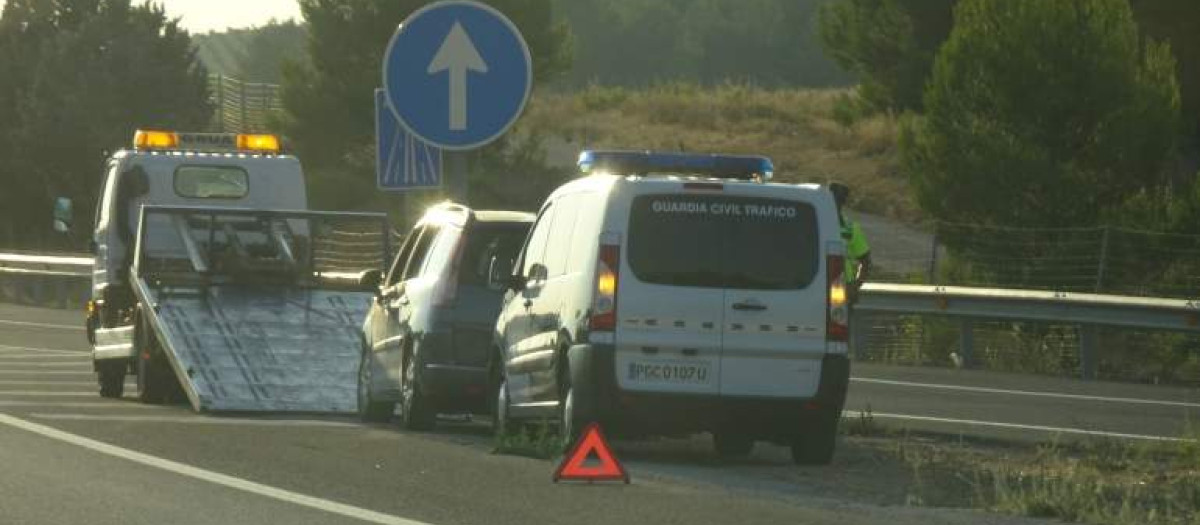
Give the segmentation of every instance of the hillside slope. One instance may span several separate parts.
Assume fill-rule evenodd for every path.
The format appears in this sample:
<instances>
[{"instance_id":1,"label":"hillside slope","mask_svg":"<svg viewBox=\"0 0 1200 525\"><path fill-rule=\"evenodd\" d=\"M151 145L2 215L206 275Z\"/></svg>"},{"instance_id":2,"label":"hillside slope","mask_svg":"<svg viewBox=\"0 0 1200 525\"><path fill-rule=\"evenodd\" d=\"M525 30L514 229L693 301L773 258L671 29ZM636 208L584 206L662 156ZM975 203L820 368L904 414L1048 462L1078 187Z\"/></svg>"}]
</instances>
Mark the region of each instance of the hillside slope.
<instances>
[{"instance_id":1,"label":"hillside slope","mask_svg":"<svg viewBox=\"0 0 1200 525\"><path fill-rule=\"evenodd\" d=\"M921 215L897 169L896 135L898 126L895 117L882 115L866 118L844 127L834 119L834 104L844 90L765 90L735 84L712 88L673 84L642 90L593 87L575 94L543 93L534 98L521 124L522 130L544 135L553 163L572 163L571 156L584 147L677 150L769 155L776 163L776 181L823 183L839 179L854 188L853 209L907 222L917 222Z\"/></svg>"}]
</instances>

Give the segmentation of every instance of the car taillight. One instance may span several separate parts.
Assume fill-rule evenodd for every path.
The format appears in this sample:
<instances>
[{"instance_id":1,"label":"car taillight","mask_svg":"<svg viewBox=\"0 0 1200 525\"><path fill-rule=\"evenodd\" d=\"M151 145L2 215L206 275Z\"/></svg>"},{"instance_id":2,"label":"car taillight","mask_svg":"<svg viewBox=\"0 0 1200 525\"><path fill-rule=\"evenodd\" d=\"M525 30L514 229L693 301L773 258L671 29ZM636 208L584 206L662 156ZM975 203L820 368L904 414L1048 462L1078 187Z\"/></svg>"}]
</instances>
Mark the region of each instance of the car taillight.
<instances>
[{"instance_id":1,"label":"car taillight","mask_svg":"<svg viewBox=\"0 0 1200 525\"><path fill-rule=\"evenodd\" d=\"M457 294L460 262L466 241L466 235L465 231L459 235L457 240L449 262L448 268L443 281L440 285L434 302L435 306L440 307L449 306L456 298Z\"/></svg>"},{"instance_id":2,"label":"car taillight","mask_svg":"<svg viewBox=\"0 0 1200 525\"><path fill-rule=\"evenodd\" d=\"M601 244L599 248L596 277L595 292L589 325L589 329L594 332L599 331L609 332L614 331L617 323L617 293L619 278L620 247L616 244Z\"/></svg>"},{"instance_id":3,"label":"car taillight","mask_svg":"<svg viewBox=\"0 0 1200 525\"><path fill-rule=\"evenodd\" d=\"M847 290L844 278L845 266L845 260L843 256L830 254L827 258L828 291L827 306L827 340L835 342L847 342L849 337L849 316Z\"/></svg>"}]
</instances>

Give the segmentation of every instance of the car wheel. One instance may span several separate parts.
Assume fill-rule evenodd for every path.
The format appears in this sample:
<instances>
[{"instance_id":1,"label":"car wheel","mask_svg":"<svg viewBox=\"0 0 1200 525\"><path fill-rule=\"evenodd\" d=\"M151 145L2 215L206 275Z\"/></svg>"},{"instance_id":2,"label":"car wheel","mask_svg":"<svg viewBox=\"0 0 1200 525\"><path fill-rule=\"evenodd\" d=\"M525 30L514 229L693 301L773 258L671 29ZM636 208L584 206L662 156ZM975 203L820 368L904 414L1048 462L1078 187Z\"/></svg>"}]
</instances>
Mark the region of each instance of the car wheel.
<instances>
[{"instance_id":1,"label":"car wheel","mask_svg":"<svg viewBox=\"0 0 1200 525\"><path fill-rule=\"evenodd\" d=\"M395 409L395 403L375 401L372 397L370 386L372 382L371 354L364 348L360 361L357 385L357 404L359 416L363 422L378 423L389 421Z\"/></svg>"},{"instance_id":2,"label":"car wheel","mask_svg":"<svg viewBox=\"0 0 1200 525\"><path fill-rule=\"evenodd\" d=\"M420 374L416 356L410 352L405 358L403 379L401 388L402 406L402 426L409 430L429 430L434 427L436 420L436 414L422 392Z\"/></svg>"},{"instance_id":3,"label":"car wheel","mask_svg":"<svg viewBox=\"0 0 1200 525\"><path fill-rule=\"evenodd\" d=\"M827 465L831 463L836 446L837 428L838 418L826 418L819 418L819 423L802 431L793 441L791 445L791 452L794 463L798 465Z\"/></svg>"},{"instance_id":4,"label":"car wheel","mask_svg":"<svg viewBox=\"0 0 1200 525\"><path fill-rule=\"evenodd\" d=\"M741 432L728 430L721 430L713 433L713 438L714 448L718 455L723 458L746 458L752 451L756 442L751 437Z\"/></svg>"},{"instance_id":5,"label":"car wheel","mask_svg":"<svg viewBox=\"0 0 1200 525\"><path fill-rule=\"evenodd\" d=\"M123 396L124 390L124 385L128 363L124 360L120 361L102 361L97 363L97 375L100 391L100 396L106 398L119 398Z\"/></svg>"}]
</instances>

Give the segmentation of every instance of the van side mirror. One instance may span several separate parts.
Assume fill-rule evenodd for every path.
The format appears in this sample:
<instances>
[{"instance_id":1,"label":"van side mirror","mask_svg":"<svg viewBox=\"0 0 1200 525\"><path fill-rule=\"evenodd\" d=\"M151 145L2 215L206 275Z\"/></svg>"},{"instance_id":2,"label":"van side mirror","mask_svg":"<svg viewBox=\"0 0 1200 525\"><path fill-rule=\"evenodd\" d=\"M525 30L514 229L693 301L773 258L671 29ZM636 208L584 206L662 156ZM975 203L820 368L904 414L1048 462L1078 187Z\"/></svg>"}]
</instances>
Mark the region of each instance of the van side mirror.
<instances>
[{"instance_id":1,"label":"van side mirror","mask_svg":"<svg viewBox=\"0 0 1200 525\"><path fill-rule=\"evenodd\" d=\"M382 270L377 269L373 269L361 273L358 282L359 289L366 291L371 291L378 295L379 292L379 288L382 282Z\"/></svg>"},{"instance_id":2,"label":"van side mirror","mask_svg":"<svg viewBox=\"0 0 1200 525\"><path fill-rule=\"evenodd\" d=\"M73 219L73 203L70 198L60 197L56 199L53 211L53 227L56 232L66 234L71 230Z\"/></svg>"},{"instance_id":3,"label":"van side mirror","mask_svg":"<svg viewBox=\"0 0 1200 525\"><path fill-rule=\"evenodd\" d=\"M524 279L519 276L513 276L513 271L514 261L510 259L504 259L493 256L489 265L488 282L489 289L500 291L511 289L519 291L524 288Z\"/></svg>"}]
</instances>

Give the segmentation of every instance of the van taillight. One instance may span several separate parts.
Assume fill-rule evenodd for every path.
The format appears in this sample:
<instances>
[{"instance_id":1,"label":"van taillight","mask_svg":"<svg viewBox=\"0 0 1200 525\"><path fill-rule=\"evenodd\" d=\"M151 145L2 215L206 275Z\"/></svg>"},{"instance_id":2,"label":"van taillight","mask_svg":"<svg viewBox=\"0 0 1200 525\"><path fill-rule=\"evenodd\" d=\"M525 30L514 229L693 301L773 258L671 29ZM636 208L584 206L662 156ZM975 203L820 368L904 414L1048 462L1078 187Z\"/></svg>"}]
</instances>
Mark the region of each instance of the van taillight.
<instances>
[{"instance_id":1,"label":"van taillight","mask_svg":"<svg viewBox=\"0 0 1200 525\"><path fill-rule=\"evenodd\" d=\"M827 305L827 340L835 342L847 342L849 337L849 316L847 292L844 276L845 268L845 260L843 256L837 255L829 255L827 259L828 290Z\"/></svg>"},{"instance_id":2,"label":"van taillight","mask_svg":"<svg viewBox=\"0 0 1200 525\"><path fill-rule=\"evenodd\" d=\"M619 277L620 247L615 244L601 244L599 248L596 277L595 292L589 326L590 331L603 331L610 332L615 330L617 322L617 293Z\"/></svg>"}]
</instances>

